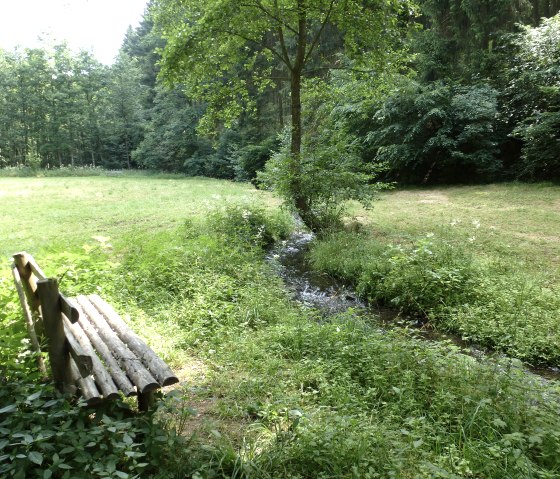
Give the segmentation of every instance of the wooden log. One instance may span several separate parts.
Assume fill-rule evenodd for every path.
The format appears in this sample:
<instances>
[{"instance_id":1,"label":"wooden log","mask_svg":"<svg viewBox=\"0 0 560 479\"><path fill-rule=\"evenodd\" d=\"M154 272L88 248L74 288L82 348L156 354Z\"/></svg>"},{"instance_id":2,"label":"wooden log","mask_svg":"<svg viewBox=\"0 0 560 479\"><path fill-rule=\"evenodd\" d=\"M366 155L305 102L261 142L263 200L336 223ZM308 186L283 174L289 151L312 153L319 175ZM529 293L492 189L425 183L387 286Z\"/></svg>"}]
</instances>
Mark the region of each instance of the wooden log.
<instances>
[{"instance_id":1,"label":"wooden log","mask_svg":"<svg viewBox=\"0 0 560 479\"><path fill-rule=\"evenodd\" d=\"M30 261L31 256L25 252L21 252L13 255L14 262L18 270L27 301L28 304L31 311L34 324L34 328L38 337L43 336L44 330L40 308L40 301L37 292L37 279L33 274Z\"/></svg>"},{"instance_id":2,"label":"wooden log","mask_svg":"<svg viewBox=\"0 0 560 479\"><path fill-rule=\"evenodd\" d=\"M82 377L77 365L71 357L70 359L70 367L72 378L74 382L80 390L82 395L86 401L89 406L93 406L103 401L93 379L92 376Z\"/></svg>"},{"instance_id":3,"label":"wooden log","mask_svg":"<svg viewBox=\"0 0 560 479\"><path fill-rule=\"evenodd\" d=\"M117 361L101 338L79 304L80 314L80 321L73 326L79 324L99 356L105 364L105 368L117 386L123 393L126 397L135 396L137 392L135 387L125 373L120 367Z\"/></svg>"},{"instance_id":4,"label":"wooden log","mask_svg":"<svg viewBox=\"0 0 560 479\"><path fill-rule=\"evenodd\" d=\"M71 301L68 297L67 299L63 294L60 294L60 304L62 313L73 323L76 323L79 319L79 311Z\"/></svg>"},{"instance_id":5,"label":"wooden log","mask_svg":"<svg viewBox=\"0 0 560 479\"><path fill-rule=\"evenodd\" d=\"M154 406L155 402L155 391L149 391L149 392L138 394L138 408L140 412L146 412Z\"/></svg>"},{"instance_id":6,"label":"wooden log","mask_svg":"<svg viewBox=\"0 0 560 479\"><path fill-rule=\"evenodd\" d=\"M115 310L98 295L89 295L88 299L104 317L113 330L117 333L120 338L135 354L139 358L158 381L161 386L168 386L179 382L179 380L170 368L141 338L136 335L121 318Z\"/></svg>"},{"instance_id":7,"label":"wooden log","mask_svg":"<svg viewBox=\"0 0 560 479\"><path fill-rule=\"evenodd\" d=\"M109 326L103 317L89 301L86 296L77 296L78 303L86 314L88 318L95 327L99 335L103 341L109 348L122 369L124 369L132 381L137 387L139 393L143 393L157 389L161 386L144 366L139 358L122 342L118 336Z\"/></svg>"},{"instance_id":8,"label":"wooden log","mask_svg":"<svg viewBox=\"0 0 560 479\"><path fill-rule=\"evenodd\" d=\"M64 331L59 298L58 284L56 279L42 279L37 282L37 290L40 300L45 332L48 342L48 350L53 377L56 387L63 392L73 393L73 381L70 364L70 357Z\"/></svg>"},{"instance_id":9,"label":"wooden log","mask_svg":"<svg viewBox=\"0 0 560 479\"><path fill-rule=\"evenodd\" d=\"M47 279L47 277L40 267L38 265L32 255L29 254L25 252L24 253L30 268L33 273L37 278L38 279Z\"/></svg>"},{"instance_id":10,"label":"wooden log","mask_svg":"<svg viewBox=\"0 0 560 479\"><path fill-rule=\"evenodd\" d=\"M24 290L17 267L14 263L12 267L12 272L18 295L24 314L26 324L32 347L36 355L37 366L39 370L44 377L48 376L42 355L39 341L35 331L34 324L31 311L27 302Z\"/></svg>"},{"instance_id":11,"label":"wooden log","mask_svg":"<svg viewBox=\"0 0 560 479\"><path fill-rule=\"evenodd\" d=\"M68 342L69 351L83 378L84 377L91 375L93 366L92 357L84 351L80 344L74 335L72 329L68 327L66 323L72 324L64 313L62 316L64 324L64 330L66 338Z\"/></svg>"},{"instance_id":12,"label":"wooden log","mask_svg":"<svg viewBox=\"0 0 560 479\"><path fill-rule=\"evenodd\" d=\"M105 399L113 400L119 397L118 388L114 382L110 374L106 369L94 350L92 345L88 337L82 327L80 322L73 324L65 317L63 319L67 329L71 330L77 340L85 352L87 354L91 356L92 362L92 373L99 390L100 390ZM132 384L129 384L133 394L134 390Z\"/></svg>"}]
</instances>

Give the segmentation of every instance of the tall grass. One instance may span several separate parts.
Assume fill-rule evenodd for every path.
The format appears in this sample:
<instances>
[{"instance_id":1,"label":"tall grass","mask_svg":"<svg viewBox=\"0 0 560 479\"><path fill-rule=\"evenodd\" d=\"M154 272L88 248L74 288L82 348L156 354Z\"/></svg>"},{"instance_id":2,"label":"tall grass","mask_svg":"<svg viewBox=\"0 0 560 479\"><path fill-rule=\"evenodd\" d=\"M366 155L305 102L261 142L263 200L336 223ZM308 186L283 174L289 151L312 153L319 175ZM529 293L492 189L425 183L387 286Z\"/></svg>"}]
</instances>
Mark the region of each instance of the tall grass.
<instances>
[{"instance_id":1,"label":"tall grass","mask_svg":"<svg viewBox=\"0 0 560 479\"><path fill-rule=\"evenodd\" d=\"M36 256L40 263L49 260L49 274L63 276L63 291L73 294L101 286L105 295L147 340L178 371L183 381L152 416L138 417L126 410L107 410L94 417L39 386L31 375L16 300L6 277L0 284L0 321L6 332L20 330L19 337L2 336L0 374L8 387L0 391L0 426L9 441L0 441L0 475L38 477L47 469L56 477L266 478L288 477L295 478L552 478L560 476L560 399L557 387L525 373L515 361L488 362L464 356L451 344L427 344L405 330L386 332L348 313L328 321L292 300L263 257L267 243L289 234L291 220L280 211L255 204L245 189L211 182L182 208L168 199L168 194L189 194L187 186L197 189L190 180L181 185L114 180L101 190L105 193L126 186L120 200L128 206L128 226L112 222L108 204L94 225L78 224L62 233L65 244L55 236ZM452 250L423 243L393 249L368 236L340 235L323 244L322 267L359 281L366 265L394 257L394 267L421 273L427 255L434 271L449 269L444 281L477 279L479 260L467 251L457 257ZM446 290L434 279L429 304L438 304ZM453 303L456 307L471 299L456 287ZM236 205L216 210L211 203L224 201L225 196ZM150 217L159 201L170 210L162 209L159 219ZM148 213L136 207L143 197ZM41 431L51 431L55 436L39 438ZM49 415L41 414L50 400ZM94 194L87 204L92 208L96 201ZM79 431L75 438L64 431ZM17 219L7 220L13 228Z\"/></svg>"}]
</instances>

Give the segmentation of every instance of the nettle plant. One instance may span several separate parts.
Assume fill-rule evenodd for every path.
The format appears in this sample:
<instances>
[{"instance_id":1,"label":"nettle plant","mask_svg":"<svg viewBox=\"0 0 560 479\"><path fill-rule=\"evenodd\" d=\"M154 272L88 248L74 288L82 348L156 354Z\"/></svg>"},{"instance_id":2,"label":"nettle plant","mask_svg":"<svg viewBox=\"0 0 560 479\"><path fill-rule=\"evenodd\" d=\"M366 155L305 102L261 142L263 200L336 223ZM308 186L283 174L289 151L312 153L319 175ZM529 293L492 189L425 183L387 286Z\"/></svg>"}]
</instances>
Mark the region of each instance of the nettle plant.
<instances>
[{"instance_id":1,"label":"nettle plant","mask_svg":"<svg viewBox=\"0 0 560 479\"><path fill-rule=\"evenodd\" d=\"M70 401L58 393L51 384L42 383L32 367L25 366L14 376L12 367L10 377L3 377L0 392L0 476L21 479L32 477L47 479L54 478L121 478L154 477L160 469L166 469L174 447L179 447L180 439L171 428L167 428L152 415L136 415L123 403L109 404L93 411L80 401ZM19 356L20 365L29 364L28 352Z\"/></svg>"},{"instance_id":2,"label":"nettle plant","mask_svg":"<svg viewBox=\"0 0 560 479\"><path fill-rule=\"evenodd\" d=\"M429 237L417 240L412 246L395 245L388 248L379 261L366 265L358 284L358 292L369 299L396 307L408 314L426 318L436 314L440 308L454 306L474 301L477 294L476 284L480 274L471 255L464 250L455 248L450 244L440 239Z\"/></svg>"}]
</instances>

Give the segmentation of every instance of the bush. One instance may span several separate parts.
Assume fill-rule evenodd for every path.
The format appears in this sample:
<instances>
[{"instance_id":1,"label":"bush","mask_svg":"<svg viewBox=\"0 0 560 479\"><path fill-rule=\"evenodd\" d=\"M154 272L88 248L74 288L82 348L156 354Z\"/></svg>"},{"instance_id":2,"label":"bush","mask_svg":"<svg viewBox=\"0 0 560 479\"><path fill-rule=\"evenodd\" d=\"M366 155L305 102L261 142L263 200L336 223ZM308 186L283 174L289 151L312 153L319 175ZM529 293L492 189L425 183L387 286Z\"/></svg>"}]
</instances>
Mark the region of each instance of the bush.
<instances>
[{"instance_id":1,"label":"bush","mask_svg":"<svg viewBox=\"0 0 560 479\"><path fill-rule=\"evenodd\" d=\"M275 137L271 137L257 144L248 144L234 151L232 160L234 165L235 175L236 180L241 181L254 181L257 176L257 172L263 170L267 161L271 158L273 152L277 150L279 146L279 140Z\"/></svg>"},{"instance_id":2,"label":"bush","mask_svg":"<svg viewBox=\"0 0 560 479\"><path fill-rule=\"evenodd\" d=\"M493 179L498 173L501 166L498 156L496 132L497 92L486 84L466 87L441 83L435 83L424 86L407 80L392 94L374 114L371 130L365 139L376 152L376 160L389 165L389 177L405 183L461 183Z\"/></svg>"},{"instance_id":3,"label":"bush","mask_svg":"<svg viewBox=\"0 0 560 479\"><path fill-rule=\"evenodd\" d=\"M560 13L553 18L545 19L541 25L535 28L525 27L523 32L515 37L517 52L513 59L513 67L511 71L507 93L509 104L508 114L515 114L520 120L511 134L523 141L522 155L517 174L519 178L533 180L560 180L560 70L558 66L560 61Z\"/></svg>"},{"instance_id":4,"label":"bush","mask_svg":"<svg viewBox=\"0 0 560 479\"><path fill-rule=\"evenodd\" d=\"M230 205L221 210L214 211L209 217L208 227L215 233L221 235L229 241L238 241L246 245L253 245L261 248L265 248L282 239L286 239L293 228L293 221L289 216L284 213L280 212L267 211L260 207L245 205Z\"/></svg>"},{"instance_id":5,"label":"bush","mask_svg":"<svg viewBox=\"0 0 560 479\"><path fill-rule=\"evenodd\" d=\"M477 292L475 286L479 279L480 273L473 264L473 259L464 252L443 241L434 241L430 239L420 239L411 247L395 246L388 249L380 260L366 264L358 283L358 292L369 300L392 306L409 315L419 315L424 318L430 317L442 307L452 307L477 300Z\"/></svg>"}]
</instances>

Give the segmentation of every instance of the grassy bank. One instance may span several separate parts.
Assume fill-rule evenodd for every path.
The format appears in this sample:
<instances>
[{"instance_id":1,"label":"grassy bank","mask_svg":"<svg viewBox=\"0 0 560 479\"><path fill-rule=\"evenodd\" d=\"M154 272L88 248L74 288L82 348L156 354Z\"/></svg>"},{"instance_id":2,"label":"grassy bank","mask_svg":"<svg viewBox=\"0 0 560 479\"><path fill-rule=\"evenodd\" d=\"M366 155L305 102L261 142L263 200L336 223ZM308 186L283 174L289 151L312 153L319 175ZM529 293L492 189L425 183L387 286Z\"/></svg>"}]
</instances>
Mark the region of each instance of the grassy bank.
<instances>
[{"instance_id":1,"label":"grassy bank","mask_svg":"<svg viewBox=\"0 0 560 479\"><path fill-rule=\"evenodd\" d=\"M354 211L361 228L360 232L340 233L316 244L311 259L316 268L353 283L364 297L429 322L432 327L460 334L465 339L531 362L560 365L560 187L547 185L511 185L397 191L385 194L372 212Z\"/></svg>"},{"instance_id":2,"label":"grassy bank","mask_svg":"<svg viewBox=\"0 0 560 479\"><path fill-rule=\"evenodd\" d=\"M451 345L423 343L404 332L385 333L347 313L327 322L292 300L263 258L266 245L290 232L290 218L268 204L272 201L241 186L205 181L206 190L189 197L197 180L181 180L172 185L130 180L121 202L143 197L149 204L133 209L127 219L146 218L134 231L115 221L95 228L85 220L96 199L84 200L79 220L64 239L54 236L36 251L31 249L36 240L29 234L24 246L40 260L48 257L52 274L65 274L63 290L73 293L103 284L105 296L130 316L135 328L176 368L183 381L152 418L140 418L123 413L123 406L108 410L93 420L79 408L58 399L47 386L37 387L22 346L14 340L1 343L3 387L0 396L0 424L10 441L0 444L0 475L30 478L51 470L52 477L127 477L376 478L461 477L484 478L552 478L560 475L560 406L557 388L522 372L515 362L488 363L464 356ZM0 322L14 332L21 321L8 282L2 285ZM181 201L171 202L158 223L143 209L165 203L171 186L183 194ZM81 189L99 190L100 183L85 181ZM119 181L107 182L107 192L123 186ZM78 431L68 443L67 428ZM113 216L110 205L106 205L106 215Z\"/></svg>"}]
</instances>

